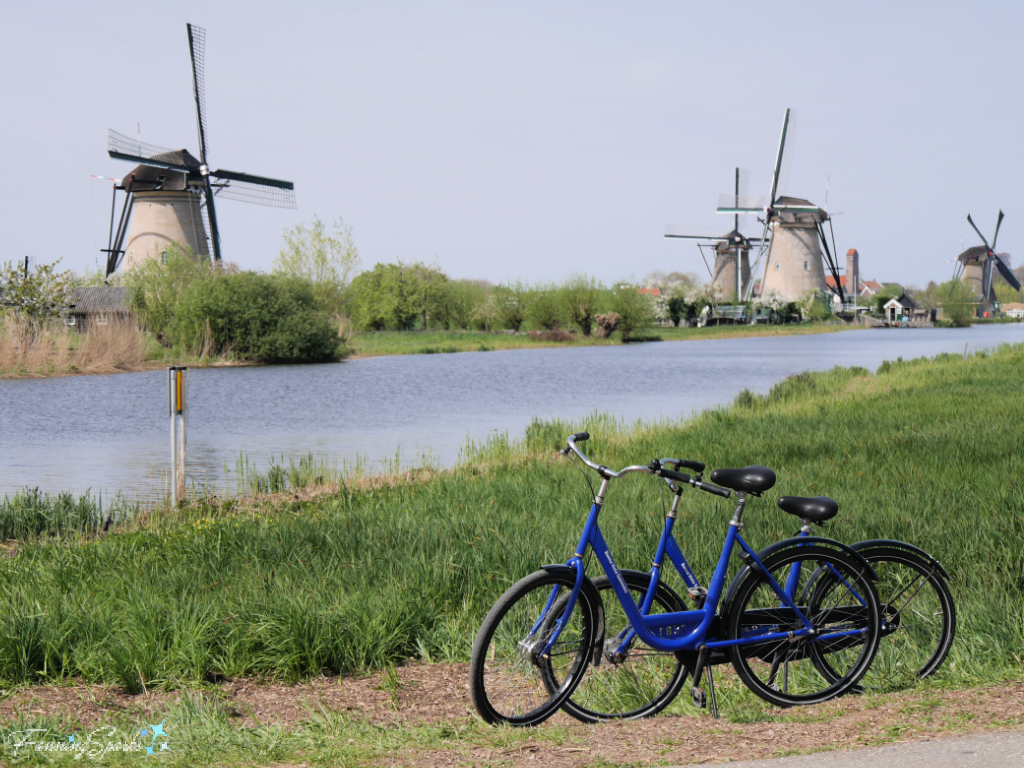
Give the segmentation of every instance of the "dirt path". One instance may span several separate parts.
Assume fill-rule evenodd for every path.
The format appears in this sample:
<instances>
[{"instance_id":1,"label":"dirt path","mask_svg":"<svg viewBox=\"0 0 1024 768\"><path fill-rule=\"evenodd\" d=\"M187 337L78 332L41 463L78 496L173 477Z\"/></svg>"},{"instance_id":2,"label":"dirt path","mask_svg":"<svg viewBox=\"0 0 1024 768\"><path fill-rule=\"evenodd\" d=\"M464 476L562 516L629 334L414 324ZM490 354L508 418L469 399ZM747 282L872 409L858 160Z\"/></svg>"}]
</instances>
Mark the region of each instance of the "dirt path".
<instances>
[{"instance_id":1,"label":"dirt path","mask_svg":"<svg viewBox=\"0 0 1024 768\"><path fill-rule=\"evenodd\" d=\"M769 713L770 721L746 723L700 717L670 715L639 722L586 726L560 715L534 731L509 732L484 726L474 719L468 692L465 665L411 665L392 672L362 677L324 678L300 684L264 683L246 679L228 680L202 690L202 695L220 703L240 728L277 723L291 730L322 709L397 731L416 725L451 724L460 728L461 737L402 742L400 738L385 750L378 748L367 764L423 766L460 765L560 766L712 763L763 758L815 750L922 741L938 737L1024 728L1024 682L956 691L923 690L885 696L851 697L817 706ZM0 703L0 720L8 722L43 716L93 727L116 716L156 717L180 698L183 692L153 692L132 696L115 687L77 685L32 687L10 693Z\"/></svg>"}]
</instances>

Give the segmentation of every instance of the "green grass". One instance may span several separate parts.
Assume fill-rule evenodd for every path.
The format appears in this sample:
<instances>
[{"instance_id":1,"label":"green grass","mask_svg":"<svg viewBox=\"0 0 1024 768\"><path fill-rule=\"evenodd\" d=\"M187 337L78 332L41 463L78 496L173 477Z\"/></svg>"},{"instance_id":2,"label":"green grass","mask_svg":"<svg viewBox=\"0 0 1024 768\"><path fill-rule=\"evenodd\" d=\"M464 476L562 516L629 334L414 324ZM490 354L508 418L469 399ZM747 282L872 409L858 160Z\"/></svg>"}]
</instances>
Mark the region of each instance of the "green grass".
<instances>
[{"instance_id":1,"label":"green grass","mask_svg":"<svg viewBox=\"0 0 1024 768\"><path fill-rule=\"evenodd\" d=\"M426 354L558 347L619 345L623 342L617 332L609 339L598 339L577 334L574 339L565 341L543 340L525 334L493 333L469 331L430 331L426 332L365 332L354 335L351 341L352 353L358 357L411 354ZM701 328L656 327L644 333L638 341L668 341L767 336L814 334L857 329L851 326L804 323L796 325L776 326L720 326Z\"/></svg>"},{"instance_id":2,"label":"green grass","mask_svg":"<svg viewBox=\"0 0 1024 768\"><path fill-rule=\"evenodd\" d=\"M860 368L792 376L763 397L746 392L733 404L684 421L626 425L599 414L580 423L536 422L519 441L500 438L466 448L459 468L419 481L372 487L349 485L331 497L248 506L237 502L205 502L97 537L19 541L14 557L0 558L0 681L7 685L70 677L123 684L129 690L201 681L209 672L300 679L320 674L385 667L412 656L434 661L465 661L483 615L507 586L545 563L564 561L572 552L589 504L589 491L578 473L555 453L569 432L586 427L594 436L585 449L595 460L613 467L671 455L703 459L712 467L765 463L780 474L777 488L749 505L744 534L756 548L793 533L798 522L773 506L777 494L833 495L842 509L825 533L846 541L892 536L920 545L938 557L950 573L959 615L958 638L939 681L953 686L1021 677L1024 635L1024 482L1018 459L1024 452L1020 420L1024 347L1015 345L994 354L887 363L876 376ZM648 476L634 475L613 484L601 522L621 567L647 569L662 519L658 485ZM717 558L731 506L706 494L689 493L676 531L697 573L707 575Z\"/></svg>"}]
</instances>

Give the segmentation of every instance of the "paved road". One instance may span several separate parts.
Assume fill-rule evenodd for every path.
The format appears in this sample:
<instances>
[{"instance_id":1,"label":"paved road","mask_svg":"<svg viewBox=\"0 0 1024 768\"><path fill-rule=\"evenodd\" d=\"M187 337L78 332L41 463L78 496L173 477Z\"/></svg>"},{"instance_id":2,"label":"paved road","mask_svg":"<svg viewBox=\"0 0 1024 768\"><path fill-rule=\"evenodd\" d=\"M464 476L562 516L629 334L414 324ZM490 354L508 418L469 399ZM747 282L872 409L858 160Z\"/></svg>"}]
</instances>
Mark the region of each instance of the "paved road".
<instances>
[{"instance_id":1,"label":"paved road","mask_svg":"<svg viewBox=\"0 0 1024 768\"><path fill-rule=\"evenodd\" d=\"M730 768L876 768L881 765L887 768L990 768L1022 768L1024 764L1024 730L979 736L943 739L920 743L893 745L875 748L837 751L771 759L729 763Z\"/></svg>"}]
</instances>

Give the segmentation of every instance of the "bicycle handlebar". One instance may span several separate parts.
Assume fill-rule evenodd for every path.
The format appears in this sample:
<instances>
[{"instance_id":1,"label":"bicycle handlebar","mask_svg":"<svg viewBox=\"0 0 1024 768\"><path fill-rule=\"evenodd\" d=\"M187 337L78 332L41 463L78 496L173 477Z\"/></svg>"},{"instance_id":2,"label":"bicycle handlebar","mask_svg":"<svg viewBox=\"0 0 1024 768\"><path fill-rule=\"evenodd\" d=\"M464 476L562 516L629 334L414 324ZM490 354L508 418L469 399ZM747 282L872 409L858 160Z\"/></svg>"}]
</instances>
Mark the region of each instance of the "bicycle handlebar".
<instances>
[{"instance_id":1,"label":"bicycle handlebar","mask_svg":"<svg viewBox=\"0 0 1024 768\"><path fill-rule=\"evenodd\" d=\"M586 432L581 432L567 437L567 447L561 451L566 457L570 451L577 455L585 465L594 470L603 477L610 479L618 478L629 472L646 472L673 481L690 485L700 490L726 498L731 497L731 491L712 484L696 480L689 475L667 469L661 466L662 462L656 459L648 466L630 465L616 472L590 461L575 444L577 440L583 442L591 436ZM664 462L694 468L698 464L703 471L704 465L699 462L689 462L682 460L671 459Z\"/></svg>"}]
</instances>

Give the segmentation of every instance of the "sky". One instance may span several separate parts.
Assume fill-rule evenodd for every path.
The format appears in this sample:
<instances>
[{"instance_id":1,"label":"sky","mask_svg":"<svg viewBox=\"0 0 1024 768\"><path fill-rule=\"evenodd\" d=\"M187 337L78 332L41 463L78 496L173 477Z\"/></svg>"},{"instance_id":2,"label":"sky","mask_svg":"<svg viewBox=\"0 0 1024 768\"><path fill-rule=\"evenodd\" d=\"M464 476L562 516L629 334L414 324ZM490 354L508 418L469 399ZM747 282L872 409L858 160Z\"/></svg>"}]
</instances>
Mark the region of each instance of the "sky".
<instances>
[{"instance_id":1,"label":"sky","mask_svg":"<svg viewBox=\"0 0 1024 768\"><path fill-rule=\"evenodd\" d=\"M719 192L731 190L735 166L750 168L751 194L768 195L784 110L793 107L797 124L788 193L823 205L827 185L839 253L859 249L862 278L921 285L949 278L960 247L979 243L965 219L969 212L989 239L1000 207L1006 213L997 248L1024 264L1024 201L1021 190L1024 48L1019 41L1024 6L1018 3L622 2L230 2L178 0L174 3L23 3L4 9L6 40L1 48L6 234L0 261L27 256L82 271L101 264L110 220L110 184L90 175L120 177L133 166L106 156L107 129L198 154L185 23L206 28L206 80L210 166L293 180L298 206L293 212L226 200L217 208L224 258L248 269L270 270L285 229L318 218L350 225L364 268L395 260L434 263L455 279L556 281L581 271L609 283L659 270L707 273L694 243L664 238L666 224L730 229L731 218L714 214ZM743 231L761 231L751 216Z\"/></svg>"}]
</instances>

